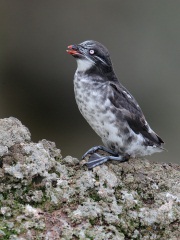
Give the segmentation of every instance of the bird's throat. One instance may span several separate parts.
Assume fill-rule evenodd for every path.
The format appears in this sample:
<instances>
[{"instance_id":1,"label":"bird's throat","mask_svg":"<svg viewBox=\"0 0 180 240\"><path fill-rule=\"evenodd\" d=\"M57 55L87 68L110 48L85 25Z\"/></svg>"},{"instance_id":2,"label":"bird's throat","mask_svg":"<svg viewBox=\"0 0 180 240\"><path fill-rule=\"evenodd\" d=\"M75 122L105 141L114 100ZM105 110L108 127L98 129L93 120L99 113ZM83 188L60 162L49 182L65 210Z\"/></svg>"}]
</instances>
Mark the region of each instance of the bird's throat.
<instances>
[{"instance_id":1,"label":"bird's throat","mask_svg":"<svg viewBox=\"0 0 180 240\"><path fill-rule=\"evenodd\" d=\"M93 63L92 62L85 59L77 59L77 71L85 72L90 69L93 65Z\"/></svg>"}]
</instances>

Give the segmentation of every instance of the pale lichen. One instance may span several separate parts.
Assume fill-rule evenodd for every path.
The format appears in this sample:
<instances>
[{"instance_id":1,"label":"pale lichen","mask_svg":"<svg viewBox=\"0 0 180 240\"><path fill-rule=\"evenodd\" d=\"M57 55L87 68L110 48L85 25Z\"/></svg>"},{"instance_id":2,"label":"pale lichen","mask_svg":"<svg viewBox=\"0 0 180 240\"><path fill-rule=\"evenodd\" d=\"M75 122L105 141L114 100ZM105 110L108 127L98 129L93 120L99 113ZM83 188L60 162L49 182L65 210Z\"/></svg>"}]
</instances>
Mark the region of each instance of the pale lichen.
<instances>
[{"instance_id":1,"label":"pale lichen","mask_svg":"<svg viewBox=\"0 0 180 240\"><path fill-rule=\"evenodd\" d=\"M63 159L55 144L46 140L42 140L37 143L30 142L30 134L27 128L22 125L19 120L12 118L0 119L0 158L0 239L16 239L20 240L31 239L60 239L64 240L75 239L99 240L110 239L116 240L135 239L163 239L161 240L171 239L175 240L179 238L179 218L180 214L179 197L180 199L179 181L180 177L179 166L174 164L167 164L153 163L143 159L130 160L124 163L109 162L90 171L77 159L70 156Z\"/></svg>"}]
</instances>

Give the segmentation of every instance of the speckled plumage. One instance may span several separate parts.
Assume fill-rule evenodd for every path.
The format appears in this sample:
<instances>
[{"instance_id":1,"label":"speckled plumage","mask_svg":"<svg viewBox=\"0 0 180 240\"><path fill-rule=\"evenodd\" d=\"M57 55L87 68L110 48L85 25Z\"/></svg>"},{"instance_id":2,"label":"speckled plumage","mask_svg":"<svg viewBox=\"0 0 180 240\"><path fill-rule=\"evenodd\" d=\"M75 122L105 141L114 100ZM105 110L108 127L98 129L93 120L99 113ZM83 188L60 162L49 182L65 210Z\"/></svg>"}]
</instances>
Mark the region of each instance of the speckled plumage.
<instances>
[{"instance_id":1,"label":"speckled plumage","mask_svg":"<svg viewBox=\"0 0 180 240\"><path fill-rule=\"evenodd\" d=\"M132 157L148 155L153 153L162 151L162 140L149 126L138 104L134 98L122 84L118 80L114 72L108 50L100 43L93 41L87 41L77 45L69 46L78 54L71 54L77 59L77 69L74 78L74 88L76 101L80 111L84 117L93 129L101 138L105 146L116 154L120 155L123 154L127 154ZM90 54L90 50L93 50L93 55Z\"/></svg>"}]
</instances>

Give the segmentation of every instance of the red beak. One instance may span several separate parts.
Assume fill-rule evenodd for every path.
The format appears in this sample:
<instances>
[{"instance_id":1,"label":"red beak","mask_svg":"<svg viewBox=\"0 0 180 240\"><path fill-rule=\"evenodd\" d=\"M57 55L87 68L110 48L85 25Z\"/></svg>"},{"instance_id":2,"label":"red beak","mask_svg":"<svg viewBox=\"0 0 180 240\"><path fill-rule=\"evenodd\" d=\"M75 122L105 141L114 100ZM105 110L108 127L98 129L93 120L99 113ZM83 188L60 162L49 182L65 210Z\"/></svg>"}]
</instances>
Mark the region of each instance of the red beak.
<instances>
[{"instance_id":1,"label":"red beak","mask_svg":"<svg viewBox=\"0 0 180 240\"><path fill-rule=\"evenodd\" d=\"M68 48L69 49L65 51L68 51L66 52L72 55L79 54L79 52L77 50L73 49L73 45L69 45Z\"/></svg>"}]
</instances>

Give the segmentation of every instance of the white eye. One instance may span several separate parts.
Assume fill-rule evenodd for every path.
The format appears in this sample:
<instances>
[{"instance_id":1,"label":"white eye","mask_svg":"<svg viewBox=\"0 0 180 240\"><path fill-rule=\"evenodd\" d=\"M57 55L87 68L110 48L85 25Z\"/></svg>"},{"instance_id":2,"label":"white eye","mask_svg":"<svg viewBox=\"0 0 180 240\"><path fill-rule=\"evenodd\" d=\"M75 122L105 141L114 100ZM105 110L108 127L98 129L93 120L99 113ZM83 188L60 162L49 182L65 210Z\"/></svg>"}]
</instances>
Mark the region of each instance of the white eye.
<instances>
[{"instance_id":1,"label":"white eye","mask_svg":"<svg viewBox=\"0 0 180 240\"><path fill-rule=\"evenodd\" d=\"M92 49L88 51L90 52L89 53L92 55L94 54L94 50Z\"/></svg>"}]
</instances>

